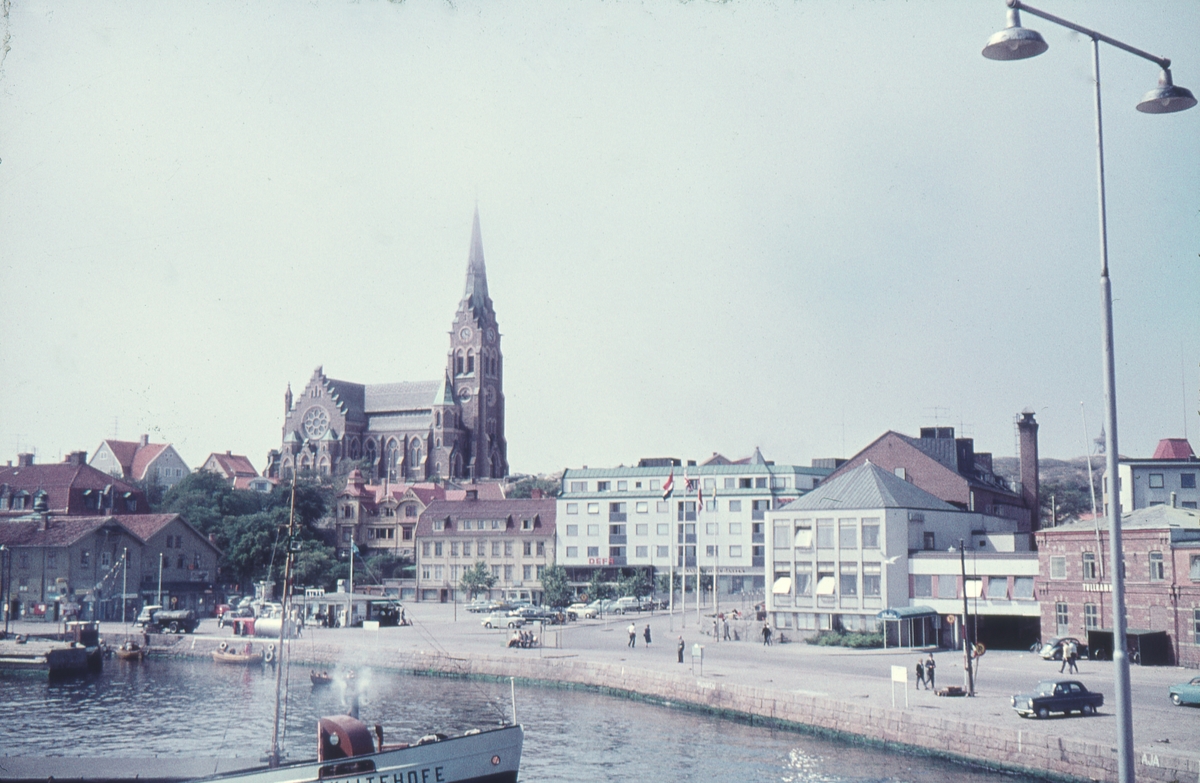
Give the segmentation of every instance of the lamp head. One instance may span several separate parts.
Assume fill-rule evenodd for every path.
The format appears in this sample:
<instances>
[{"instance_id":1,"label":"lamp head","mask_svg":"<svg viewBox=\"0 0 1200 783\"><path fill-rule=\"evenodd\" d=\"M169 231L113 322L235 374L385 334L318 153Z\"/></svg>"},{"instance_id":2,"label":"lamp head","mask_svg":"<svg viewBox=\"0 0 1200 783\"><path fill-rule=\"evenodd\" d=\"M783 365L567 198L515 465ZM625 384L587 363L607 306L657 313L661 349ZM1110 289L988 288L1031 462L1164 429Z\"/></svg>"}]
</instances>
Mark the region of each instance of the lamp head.
<instances>
[{"instance_id":1,"label":"lamp head","mask_svg":"<svg viewBox=\"0 0 1200 783\"><path fill-rule=\"evenodd\" d=\"M1048 45L1038 32L1020 26L1019 12L1017 8L1010 8L1007 13L1008 24L1005 29L992 35L982 51L984 57L995 60L1017 60L1030 58L1047 51Z\"/></svg>"},{"instance_id":2,"label":"lamp head","mask_svg":"<svg viewBox=\"0 0 1200 783\"><path fill-rule=\"evenodd\" d=\"M1155 114L1172 113L1188 109L1197 105L1197 100L1189 90L1173 85L1171 73L1169 68L1165 68L1160 73L1157 87L1146 93L1136 107L1140 112Z\"/></svg>"}]
</instances>

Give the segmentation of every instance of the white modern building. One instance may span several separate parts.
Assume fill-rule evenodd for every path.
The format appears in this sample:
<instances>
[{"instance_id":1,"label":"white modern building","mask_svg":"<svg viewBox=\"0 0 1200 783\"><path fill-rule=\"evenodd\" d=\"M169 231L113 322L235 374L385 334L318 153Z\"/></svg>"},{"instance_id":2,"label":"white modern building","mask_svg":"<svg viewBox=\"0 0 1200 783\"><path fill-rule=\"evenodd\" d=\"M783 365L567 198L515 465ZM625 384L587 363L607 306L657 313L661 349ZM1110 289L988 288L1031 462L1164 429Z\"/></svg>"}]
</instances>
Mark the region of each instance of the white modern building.
<instances>
[{"instance_id":1,"label":"white modern building","mask_svg":"<svg viewBox=\"0 0 1200 783\"><path fill-rule=\"evenodd\" d=\"M1037 574L1037 555L1029 550L1029 533L1017 533L1018 520L961 510L868 461L769 515L772 586L766 603L772 624L779 629L877 631L880 613L889 610L907 623L891 643L954 642L945 636L953 622L947 618L960 613L963 590L970 598L981 585L979 573L997 577L994 595L999 603L999 576L1005 580L1004 611L1016 609L1021 616L1039 617L1031 578ZM963 546L971 569L964 584L958 547Z\"/></svg>"},{"instance_id":2,"label":"white modern building","mask_svg":"<svg viewBox=\"0 0 1200 783\"><path fill-rule=\"evenodd\" d=\"M1146 459L1121 458L1118 465L1118 492L1122 513L1158 505L1196 509L1200 500L1200 489L1197 485L1197 478L1200 473L1200 458L1196 457L1187 439L1171 438L1160 441L1152 458ZM1109 499L1109 483L1106 471L1103 483L1105 509Z\"/></svg>"},{"instance_id":3,"label":"white modern building","mask_svg":"<svg viewBox=\"0 0 1200 783\"><path fill-rule=\"evenodd\" d=\"M673 459L642 460L637 467L567 469L562 476L562 488L557 507L556 562L566 568L573 584L585 585L597 569L615 581L622 569L645 568L655 575L702 569L706 578L715 572L720 595L762 594L766 580L766 514L813 489L834 467L808 467L772 464L756 450L753 457L736 463L717 455L700 465Z\"/></svg>"}]
</instances>

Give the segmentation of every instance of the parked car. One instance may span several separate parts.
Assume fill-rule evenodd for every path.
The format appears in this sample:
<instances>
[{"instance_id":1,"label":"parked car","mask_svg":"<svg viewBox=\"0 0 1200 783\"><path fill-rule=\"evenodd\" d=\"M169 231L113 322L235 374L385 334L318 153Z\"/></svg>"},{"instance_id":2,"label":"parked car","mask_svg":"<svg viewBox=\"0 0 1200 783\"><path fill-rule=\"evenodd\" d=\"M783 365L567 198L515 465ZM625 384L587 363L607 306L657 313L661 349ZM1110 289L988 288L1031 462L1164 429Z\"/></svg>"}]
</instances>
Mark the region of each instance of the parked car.
<instances>
[{"instance_id":1,"label":"parked car","mask_svg":"<svg viewBox=\"0 0 1200 783\"><path fill-rule=\"evenodd\" d=\"M617 599L613 605L611 611L616 614L623 614L629 612L639 612L643 610L643 605L642 600L634 596L626 596Z\"/></svg>"},{"instance_id":2,"label":"parked car","mask_svg":"<svg viewBox=\"0 0 1200 783\"><path fill-rule=\"evenodd\" d=\"M1186 704L1200 705L1200 677L1195 677L1185 683L1176 684L1169 687L1168 691L1171 701L1177 706L1182 706Z\"/></svg>"},{"instance_id":3,"label":"parked car","mask_svg":"<svg viewBox=\"0 0 1200 783\"><path fill-rule=\"evenodd\" d=\"M1057 637L1042 645L1037 653L1045 660L1052 660L1061 661L1063 656L1063 650L1067 642L1073 642L1076 646L1079 659L1086 659L1088 656L1088 647L1086 643L1076 638L1070 637L1057 638Z\"/></svg>"},{"instance_id":4,"label":"parked car","mask_svg":"<svg viewBox=\"0 0 1200 783\"><path fill-rule=\"evenodd\" d=\"M471 613L482 613L492 611L492 602L489 600L474 600L467 604L466 610Z\"/></svg>"},{"instance_id":5,"label":"parked car","mask_svg":"<svg viewBox=\"0 0 1200 783\"><path fill-rule=\"evenodd\" d=\"M519 628L525 625L526 622L524 618L517 616L510 616L504 613L496 612L486 617L481 623L485 628Z\"/></svg>"},{"instance_id":6,"label":"parked car","mask_svg":"<svg viewBox=\"0 0 1200 783\"><path fill-rule=\"evenodd\" d=\"M589 619L598 616L598 607L588 603L578 602L569 605L566 609L567 616L571 619Z\"/></svg>"},{"instance_id":7,"label":"parked car","mask_svg":"<svg viewBox=\"0 0 1200 783\"><path fill-rule=\"evenodd\" d=\"M1099 707L1103 705L1103 694L1088 691L1082 683L1074 680L1047 680L1038 683L1033 692L1014 695L1011 699L1012 707L1023 717L1035 716L1046 719L1053 711L1068 715L1076 710L1083 715L1093 715Z\"/></svg>"},{"instance_id":8,"label":"parked car","mask_svg":"<svg viewBox=\"0 0 1200 783\"><path fill-rule=\"evenodd\" d=\"M218 628L222 628L228 626L232 626L237 618L254 618L254 613L251 608L247 607L246 608L238 609L229 608L218 616Z\"/></svg>"}]
</instances>

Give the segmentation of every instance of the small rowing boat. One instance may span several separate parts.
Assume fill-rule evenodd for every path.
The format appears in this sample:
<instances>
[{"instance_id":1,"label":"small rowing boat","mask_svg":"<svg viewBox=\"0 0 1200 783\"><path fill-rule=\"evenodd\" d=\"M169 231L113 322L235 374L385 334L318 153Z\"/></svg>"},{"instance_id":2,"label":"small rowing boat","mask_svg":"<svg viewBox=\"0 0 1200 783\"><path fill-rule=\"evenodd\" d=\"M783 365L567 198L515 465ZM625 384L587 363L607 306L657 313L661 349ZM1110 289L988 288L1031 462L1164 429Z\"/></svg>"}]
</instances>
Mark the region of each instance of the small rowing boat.
<instances>
[{"instance_id":1,"label":"small rowing boat","mask_svg":"<svg viewBox=\"0 0 1200 783\"><path fill-rule=\"evenodd\" d=\"M240 652L229 648L226 642L222 642L219 648L213 651L212 655L215 662L227 664L243 665L262 664L265 654L253 652L251 645L247 644L244 650Z\"/></svg>"}]
</instances>

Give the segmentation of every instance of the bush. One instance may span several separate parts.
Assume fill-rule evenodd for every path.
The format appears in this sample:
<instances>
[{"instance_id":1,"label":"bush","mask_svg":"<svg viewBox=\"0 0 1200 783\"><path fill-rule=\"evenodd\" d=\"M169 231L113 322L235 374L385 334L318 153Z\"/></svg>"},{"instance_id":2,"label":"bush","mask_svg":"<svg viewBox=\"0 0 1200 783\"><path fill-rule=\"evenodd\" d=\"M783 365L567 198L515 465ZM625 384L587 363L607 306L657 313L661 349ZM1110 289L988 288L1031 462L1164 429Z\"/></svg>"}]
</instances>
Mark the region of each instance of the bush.
<instances>
[{"instance_id":1,"label":"bush","mask_svg":"<svg viewBox=\"0 0 1200 783\"><path fill-rule=\"evenodd\" d=\"M805 641L809 644L824 646L838 646L852 648L881 648L883 644L883 636L881 632L871 633L845 632L839 631L823 631Z\"/></svg>"}]
</instances>

